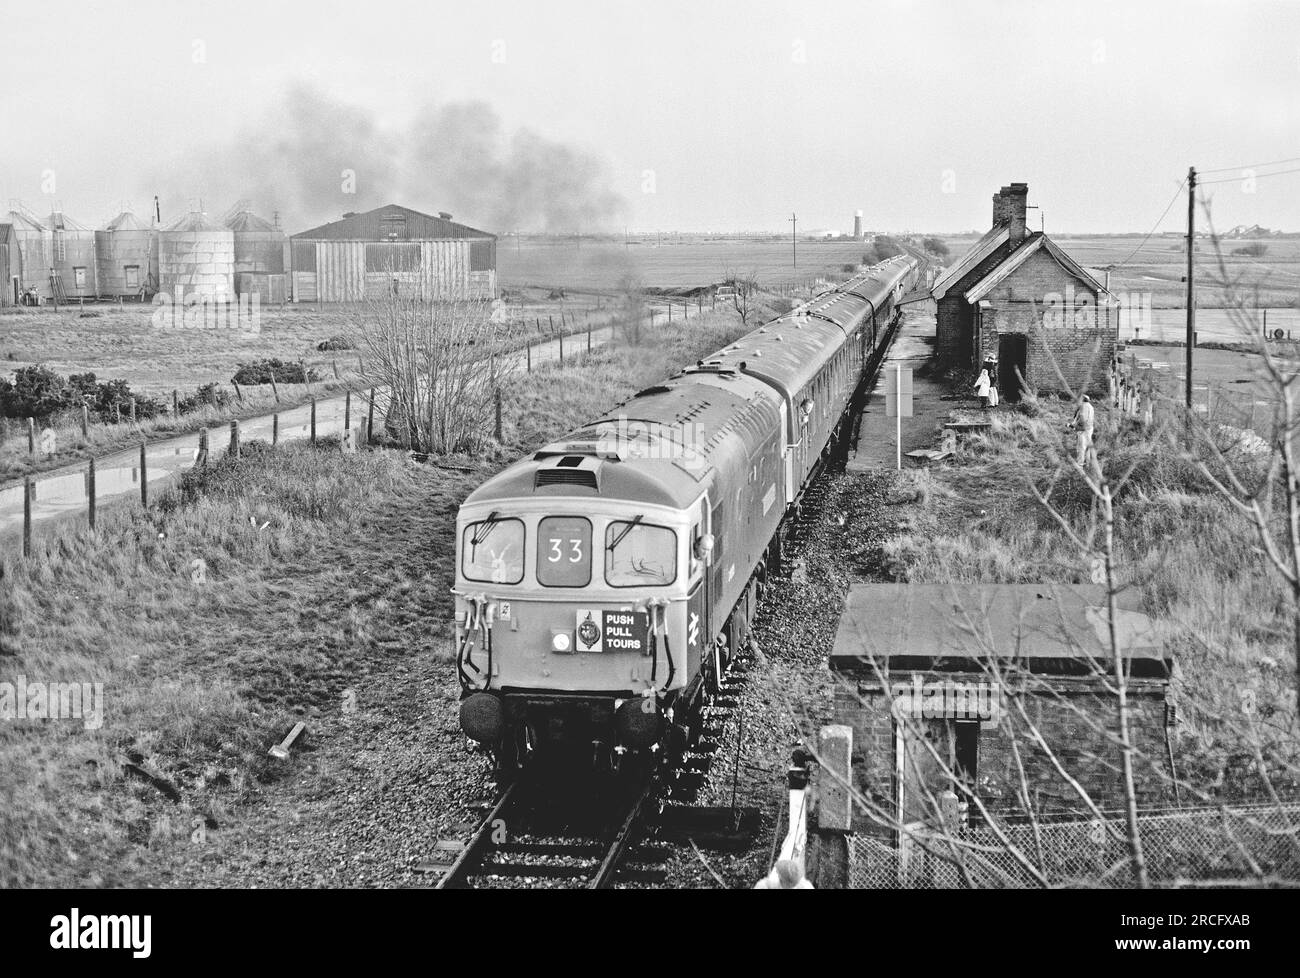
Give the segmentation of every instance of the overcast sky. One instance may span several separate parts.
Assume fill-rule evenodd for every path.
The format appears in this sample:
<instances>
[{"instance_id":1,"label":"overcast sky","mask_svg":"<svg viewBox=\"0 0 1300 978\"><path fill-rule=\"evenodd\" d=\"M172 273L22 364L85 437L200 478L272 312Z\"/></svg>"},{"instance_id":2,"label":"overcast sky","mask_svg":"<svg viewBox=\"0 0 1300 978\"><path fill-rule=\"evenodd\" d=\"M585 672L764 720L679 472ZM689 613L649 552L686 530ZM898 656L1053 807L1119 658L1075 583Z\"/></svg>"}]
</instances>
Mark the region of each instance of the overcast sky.
<instances>
[{"instance_id":1,"label":"overcast sky","mask_svg":"<svg viewBox=\"0 0 1300 978\"><path fill-rule=\"evenodd\" d=\"M1192 164L1209 170L1300 156L1300 2L965 2L716 0L619 2L210 2L58 3L5 4L0 79L0 195L45 213L57 199L75 219L97 226L127 201L144 213L154 192L173 210L192 198L222 212L248 181L258 207L281 209L290 232L399 192L417 209L448 209L469 223L590 223L649 230L786 229L793 210L802 228L849 228L859 207L869 229L954 230L987 227L992 193L1009 181L1026 181L1048 231L1148 231ZM1216 225L1251 223L1300 231L1300 173L1213 185ZM597 203L501 202L474 195L472 169L492 170L481 189L495 195L593 195ZM1175 230L1186 214L1175 205L1162 226ZM312 155L301 174L282 154ZM313 166L313 187L288 189ZM540 176L527 171L534 157L550 160ZM351 190L333 174L354 173Z\"/></svg>"}]
</instances>

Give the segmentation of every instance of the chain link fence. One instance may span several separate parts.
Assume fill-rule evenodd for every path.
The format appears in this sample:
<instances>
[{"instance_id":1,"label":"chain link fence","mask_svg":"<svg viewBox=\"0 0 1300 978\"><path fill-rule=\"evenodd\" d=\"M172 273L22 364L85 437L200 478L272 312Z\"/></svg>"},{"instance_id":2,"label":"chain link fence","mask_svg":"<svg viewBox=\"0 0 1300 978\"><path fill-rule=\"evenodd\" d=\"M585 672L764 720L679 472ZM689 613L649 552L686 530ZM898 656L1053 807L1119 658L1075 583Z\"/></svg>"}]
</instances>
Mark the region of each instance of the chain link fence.
<instances>
[{"instance_id":1,"label":"chain link fence","mask_svg":"<svg viewBox=\"0 0 1300 978\"><path fill-rule=\"evenodd\" d=\"M951 836L917 825L902 833L898 848L881 838L857 835L850 839L850 887L875 889L1024 888L1044 885L1126 889L1134 885L1123 818L1103 819L961 828ZM1267 879L1300 880L1300 802L1276 806L1258 806L1143 813L1138 820L1149 879L1157 885L1178 885L1192 882Z\"/></svg>"}]
</instances>

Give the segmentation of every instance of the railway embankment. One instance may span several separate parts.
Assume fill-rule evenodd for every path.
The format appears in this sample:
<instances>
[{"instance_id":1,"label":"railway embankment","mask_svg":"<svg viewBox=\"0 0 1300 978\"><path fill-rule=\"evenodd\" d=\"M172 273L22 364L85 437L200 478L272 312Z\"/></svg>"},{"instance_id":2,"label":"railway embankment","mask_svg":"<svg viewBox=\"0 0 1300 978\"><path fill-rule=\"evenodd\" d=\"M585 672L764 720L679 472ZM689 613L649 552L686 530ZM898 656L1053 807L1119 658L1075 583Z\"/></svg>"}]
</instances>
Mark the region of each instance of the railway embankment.
<instances>
[{"instance_id":1,"label":"railway embankment","mask_svg":"<svg viewBox=\"0 0 1300 978\"><path fill-rule=\"evenodd\" d=\"M729 342L743 330L733 312L661 326L654 339L524 374L505 395L504 442L482 458L445 458L418 465L400 451L376 450L343 456L336 445L245 446L245 458L217 463L144 509L106 513L95 534L70 526L45 537L31 559L3 554L0 681L48 689L53 684L89 684L99 711L54 719L34 713L0 724L0 767L6 815L0 826L0 885L94 886L173 885L427 885L415 868L440 839L475 817L474 803L491 797L486 757L468 751L456 717L458 690L449 646L455 510L467 492L507 461L608 408L662 376ZM306 727L282 762L267 754L300 720Z\"/></svg>"}]
</instances>

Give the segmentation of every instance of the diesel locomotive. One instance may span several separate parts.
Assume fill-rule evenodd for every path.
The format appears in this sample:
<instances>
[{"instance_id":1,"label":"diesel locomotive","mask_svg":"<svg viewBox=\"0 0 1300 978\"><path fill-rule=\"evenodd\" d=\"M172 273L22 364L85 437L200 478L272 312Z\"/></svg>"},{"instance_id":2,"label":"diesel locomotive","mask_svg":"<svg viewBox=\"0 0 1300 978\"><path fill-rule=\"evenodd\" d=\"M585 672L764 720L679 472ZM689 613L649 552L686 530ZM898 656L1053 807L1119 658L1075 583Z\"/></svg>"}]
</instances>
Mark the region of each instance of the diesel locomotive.
<instances>
[{"instance_id":1,"label":"diesel locomotive","mask_svg":"<svg viewBox=\"0 0 1300 978\"><path fill-rule=\"evenodd\" d=\"M820 295L662 383L643 390L614 410L503 470L468 496L458 514L455 585L456 666L462 689L460 719L463 731L509 769L543 745L579 745L601 765L617 766L626 755L680 750L689 742L699 709L745 641L765 574L779 560L782 531L839 433L870 356L886 339L899 300L919 276L915 259L899 255Z\"/></svg>"}]
</instances>

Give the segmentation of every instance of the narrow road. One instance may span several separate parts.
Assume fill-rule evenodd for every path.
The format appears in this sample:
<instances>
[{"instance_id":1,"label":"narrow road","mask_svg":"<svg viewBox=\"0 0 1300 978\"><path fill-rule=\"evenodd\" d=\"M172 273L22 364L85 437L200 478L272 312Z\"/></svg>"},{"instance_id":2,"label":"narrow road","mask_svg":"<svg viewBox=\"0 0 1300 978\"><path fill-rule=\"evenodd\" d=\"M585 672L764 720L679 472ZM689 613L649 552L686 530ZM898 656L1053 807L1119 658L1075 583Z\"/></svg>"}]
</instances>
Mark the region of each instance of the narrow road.
<instances>
[{"instance_id":1,"label":"narrow road","mask_svg":"<svg viewBox=\"0 0 1300 978\"><path fill-rule=\"evenodd\" d=\"M88 480L86 463L75 463L33 477L32 523L34 529L42 523L85 514L88 503ZM96 508L140 496L140 453L138 447L96 458ZM195 432L151 442L146 448L146 467L151 496L194 465L198 452L199 433ZM565 352L569 357L586 349L587 337L583 333L532 345L530 355L521 349L502 358L516 368L525 369L527 356L535 366L560 359L560 344L567 339ZM23 523L23 484L17 484L0 489L0 539L21 535ZM339 396L317 401L317 438L340 434L344 427L345 397ZM283 440L304 440L310 437L311 406L307 404L279 412L279 438ZM241 441L271 440L274 412L240 421ZM209 459L216 459L229 449L228 425L218 425L210 430ZM369 407L366 392L355 391L352 401L352 426L364 423ZM607 345L613 335L612 325L591 330L592 347ZM382 388L377 397L378 405L383 406L385 398Z\"/></svg>"}]
</instances>

